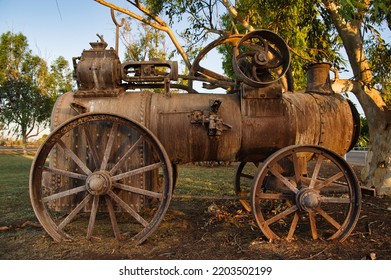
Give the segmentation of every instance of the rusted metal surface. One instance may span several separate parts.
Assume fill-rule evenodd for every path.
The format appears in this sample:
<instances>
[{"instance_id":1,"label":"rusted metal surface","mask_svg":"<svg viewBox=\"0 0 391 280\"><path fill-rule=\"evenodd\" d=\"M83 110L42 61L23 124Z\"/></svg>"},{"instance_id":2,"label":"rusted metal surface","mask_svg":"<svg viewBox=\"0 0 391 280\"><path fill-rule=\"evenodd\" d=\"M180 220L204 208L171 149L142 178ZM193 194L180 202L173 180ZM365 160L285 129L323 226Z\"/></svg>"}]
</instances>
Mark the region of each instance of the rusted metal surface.
<instances>
[{"instance_id":1,"label":"rusted metal surface","mask_svg":"<svg viewBox=\"0 0 391 280\"><path fill-rule=\"evenodd\" d=\"M92 237L97 212L108 212L115 237L120 239L121 231L115 212L126 212L137 222L132 235L141 242L147 238L161 221L170 201L176 177L176 164L203 161L242 161L235 179L235 190L248 210L250 206L241 195L252 198L252 208L261 229L271 239L281 236L264 223L273 224L281 217L293 215L293 221L285 237L292 240L298 221L297 210L307 213L314 240L321 233L316 230L315 211L338 230L330 239L345 239L357 221L358 203L356 180L338 156L345 154L355 143L359 130L359 120L354 107L341 96L332 93L329 76L329 64L314 64L309 66L309 83L305 92L292 92L292 85L284 86L283 78L289 74L290 57L286 43L277 35L265 29L244 36L238 35L220 39L210 44L196 59L188 77L180 76L190 81L187 86L178 83L178 63L169 61L120 62L115 49L109 49L101 36L101 42L91 43L92 49L83 51L82 56L74 59L75 75L78 85L77 92L69 92L59 97L52 112L51 125L53 131L38 153L32 168L30 180L30 194L35 212L43 226L56 241L69 238L63 229L81 212L90 212L86 236ZM236 80L232 80L202 67L199 62L213 48L224 43L232 44ZM280 216L265 218L260 202L263 198L268 203L272 200L292 199L291 207ZM334 222L325 211L318 209L322 203L328 207L333 204L350 204L341 224ZM339 174L345 174L344 189L352 200L324 198L320 191L328 188L341 189ZM242 190L241 181L245 164L253 162L258 168L258 174L245 174L253 181L255 191ZM206 88L221 87L231 94L200 94L192 88L192 80L206 81ZM317 175L326 157L341 171L324 182ZM54 217L55 210L67 213L66 218L58 224ZM313 175L308 173L311 167L308 162L318 158ZM171 88L184 88L188 93L172 93ZM161 95L148 89L163 88ZM265 190L271 194L261 194L271 181L273 186ZM266 161L270 166L259 164ZM46 159L50 164L44 167Z\"/></svg>"},{"instance_id":2,"label":"rusted metal surface","mask_svg":"<svg viewBox=\"0 0 391 280\"><path fill-rule=\"evenodd\" d=\"M311 93L330 94L334 93L331 87L330 78L329 74L331 67L331 63L314 63L307 65L307 87L305 92Z\"/></svg>"},{"instance_id":3,"label":"rusted metal surface","mask_svg":"<svg viewBox=\"0 0 391 280\"><path fill-rule=\"evenodd\" d=\"M74 76L78 85L78 91L75 93L79 96L115 96L122 88L120 87L121 83L121 64L116 52L114 49L106 49L107 44L100 35L100 42L93 42L89 44L93 47L89 50L84 50L81 57L77 57L73 58L74 68L75 66Z\"/></svg>"},{"instance_id":4,"label":"rusted metal surface","mask_svg":"<svg viewBox=\"0 0 391 280\"><path fill-rule=\"evenodd\" d=\"M162 143L173 162L178 163L185 163L197 161L219 160L236 161L260 161L275 151L285 146L297 144L308 144L321 145L331 149L342 155L346 153L351 145L356 132L352 111L348 103L343 97L336 95L331 96L303 93L285 94L280 98L241 98L237 95L191 94L177 94L169 96L154 94L150 92L140 92L138 93L124 93L112 99L98 98L76 98L73 93L60 97L67 100L60 103L63 108L57 108L57 112L72 111L70 104L76 103L85 108L87 112L115 112L134 120L138 120L153 131ZM218 111L214 112L210 105L217 101L220 103ZM54 116L56 120L62 116ZM68 116L64 113L64 120Z\"/></svg>"},{"instance_id":5,"label":"rusted metal surface","mask_svg":"<svg viewBox=\"0 0 391 280\"><path fill-rule=\"evenodd\" d=\"M230 95L219 95L167 94L169 81L178 79L177 66L174 62L155 61L143 62L126 62L121 65L122 88L127 88L152 86L161 83L165 89L166 95L155 95L148 91L127 93L123 90L114 91L116 98L109 99L101 96L96 92L103 88L119 88L113 69L118 66L117 59L96 63L102 60L101 54L105 52L102 41L90 51L84 51L76 70L81 85L79 91L67 98L68 102L58 103L61 108L54 108L64 115L63 122L68 117L62 112L76 103L87 112L114 112L139 121L154 132L163 144L173 162L182 163L197 161L218 160L258 161L264 159L273 152L288 145L299 144L310 144L326 146L340 154L345 154L356 137L358 128L354 114L354 108L350 107L347 101L338 95L332 94L329 76L330 65L326 63L314 64L309 65L309 83L305 93L282 94L282 86L276 82L289 68L289 54L282 39L270 31L260 30L253 34L220 40L210 46L207 50L219 44L229 42L236 47L236 69L241 79L247 81L250 86L243 84L240 94ZM198 57L191 74L216 80L221 79L219 75L207 71L199 65ZM263 81L261 77L257 77L262 71L271 75L280 65L282 68L273 79ZM93 78L99 74L109 80L116 81L111 84L100 82ZM244 59L249 66L253 61L251 69L248 73L239 66ZM213 110L213 103L219 104L218 110ZM96 69L90 65L100 65ZM54 115L54 120L62 117ZM260 63L260 57L265 57ZM273 69L269 74L268 69Z\"/></svg>"},{"instance_id":6,"label":"rusted metal surface","mask_svg":"<svg viewBox=\"0 0 391 280\"><path fill-rule=\"evenodd\" d=\"M253 87L263 87L274 83L284 76L289 69L290 61L290 54L287 46L283 39L278 35L268 30L257 30L243 36L236 47L233 62L233 67L238 79Z\"/></svg>"},{"instance_id":7,"label":"rusted metal surface","mask_svg":"<svg viewBox=\"0 0 391 280\"><path fill-rule=\"evenodd\" d=\"M281 85L277 82L289 67L289 53L283 41L278 35L266 30L260 30L245 36L235 36L221 39L209 46L203 54L219 44L229 42L236 48L235 61L235 68L241 79L247 81L240 87L240 94L226 95L204 94L168 94L160 95L147 91L126 92L126 89L159 86L167 88L166 82L176 81L178 77L177 63L167 61L125 62L119 66L118 59L110 50L106 50L105 42L92 43L93 49L84 51L75 71L79 84L79 90L75 93L68 93L57 102L52 118L56 126L68 118L81 112L114 112L139 122L149 128L155 133L163 144L173 162L182 163L197 161L218 160L258 161L284 146L298 144L310 144L326 146L340 154L345 154L357 136L357 124L354 110L344 98L331 91L329 75L330 65L326 63L314 64L309 65L309 83L305 93L283 93ZM225 80L218 75L199 66L200 56L196 60L195 65L190 74L213 80ZM283 66L277 77L270 81L263 81L256 74L269 69L275 70L277 66ZM252 70L247 73L239 65L241 60L246 60L246 64L252 64ZM111 92L115 98L108 98L99 94L100 90Z\"/></svg>"}]
</instances>

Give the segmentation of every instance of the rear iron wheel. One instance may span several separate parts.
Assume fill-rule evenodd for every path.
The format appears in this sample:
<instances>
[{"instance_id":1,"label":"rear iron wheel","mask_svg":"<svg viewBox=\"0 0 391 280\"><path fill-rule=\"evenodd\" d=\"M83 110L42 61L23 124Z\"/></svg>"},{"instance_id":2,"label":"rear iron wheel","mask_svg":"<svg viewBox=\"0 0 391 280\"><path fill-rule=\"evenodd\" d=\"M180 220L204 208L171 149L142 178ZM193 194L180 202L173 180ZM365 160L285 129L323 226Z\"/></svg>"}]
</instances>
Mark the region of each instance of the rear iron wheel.
<instances>
[{"instance_id":1,"label":"rear iron wheel","mask_svg":"<svg viewBox=\"0 0 391 280\"><path fill-rule=\"evenodd\" d=\"M94 235L106 235L108 230L118 239L128 236L139 243L145 241L159 225L169 205L171 199L173 183L173 173L170 161L164 149L156 137L148 130L138 123L120 116L110 114L88 113L71 119L55 129L41 146L32 165L30 175L30 197L35 214L44 228L56 242L85 236L88 240Z\"/></svg>"},{"instance_id":2,"label":"rear iron wheel","mask_svg":"<svg viewBox=\"0 0 391 280\"><path fill-rule=\"evenodd\" d=\"M346 239L354 228L358 220L361 207L361 194L358 181L353 171L346 161L335 153L323 147L306 145L299 145L284 148L271 155L262 165L254 179L252 193L252 209L258 225L264 234L269 240L282 239L290 240L310 236L314 239L337 240L342 241Z\"/></svg>"}]
</instances>

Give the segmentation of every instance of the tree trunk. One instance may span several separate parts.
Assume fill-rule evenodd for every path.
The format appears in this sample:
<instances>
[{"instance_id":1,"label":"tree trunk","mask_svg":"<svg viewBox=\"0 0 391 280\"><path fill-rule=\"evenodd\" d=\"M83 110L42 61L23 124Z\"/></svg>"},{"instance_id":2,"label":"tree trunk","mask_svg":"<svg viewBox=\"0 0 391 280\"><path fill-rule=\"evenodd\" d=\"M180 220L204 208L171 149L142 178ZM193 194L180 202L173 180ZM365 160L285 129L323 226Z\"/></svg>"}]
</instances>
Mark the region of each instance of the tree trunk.
<instances>
[{"instance_id":1,"label":"tree trunk","mask_svg":"<svg viewBox=\"0 0 391 280\"><path fill-rule=\"evenodd\" d=\"M362 87L354 87L352 91L354 93L362 106L368 123L369 131L369 142L368 151L366 159L366 163L362 171L361 178L367 188L375 188L377 195L382 196L384 195L391 196L391 112L383 101L380 96L380 92L373 88Z\"/></svg>"},{"instance_id":2,"label":"tree trunk","mask_svg":"<svg viewBox=\"0 0 391 280\"><path fill-rule=\"evenodd\" d=\"M387 195L391 196L391 112L387 107L384 101L381 97L380 92L370 86L372 83L372 74L363 47L364 43L361 34L362 23L359 19L349 22L342 16L339 9L338 2L327 0L321 0L324 6L328 12L343 42L355 79L350 83L345 81L345 91L351 91L355 94L363 109L368 123L370 137L369 142L369 150L367 155L366 164L362 172L362 180L367 187L375 188L377 195ZM369 1L364 3L368 5Z\"/></svg>"},{"instance_id":3,"label":"tree trunk","mask_svg":"<svg viewBox=\"0 0 391 280\"><path fill-rule=\"evenodd\" d=\"M391 128L389 112L381 112L375 117L367 116L368 125L370 129L369 133L370 135L369 148L366 160L366 164L362 171L361 178L367 187L375 188L377 196L381 196L386 195L391 197Z\"/></svg>"},{"instance_id":4,"label":"tree trunk","mask_svg":"<svg viewBox=\"0 0 391 280\"><path fill-rule=\"evenodd\" d=\"M364 87L361 82L348 80L336 80L332 85L333 90L337 93L347 92L349 91L355 94L363 108L368 124L370 137L366 162L361 174L361 179L366 187L375 189L377 195L382 196L384 195L391 196L391 111L385 106L379 106L380 100L375 100L380 97L380 96L376 89Z\"/></svg>"},{"instance_id":5,"label":"tree trunk","mask_svg":"<svg viewBox=\"0 0 391 280\"><path fill-rule=\"evenodd\" d=\"M23 135L22 138L23 154L26 155L27 155L27 139L26 135Z\"/></svg>"}]
</instances>

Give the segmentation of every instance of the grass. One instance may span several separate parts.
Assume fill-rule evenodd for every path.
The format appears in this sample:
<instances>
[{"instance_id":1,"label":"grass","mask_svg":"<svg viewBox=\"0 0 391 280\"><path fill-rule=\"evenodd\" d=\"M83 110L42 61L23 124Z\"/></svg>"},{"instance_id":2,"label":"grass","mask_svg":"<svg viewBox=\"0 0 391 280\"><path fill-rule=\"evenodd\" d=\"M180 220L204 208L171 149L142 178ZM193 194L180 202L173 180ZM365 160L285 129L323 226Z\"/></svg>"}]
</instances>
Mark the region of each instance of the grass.
<instances>
[{"instance_id":1,"label":"grass","mask_svg":"<svg viewBox=\"0 0 391 280\"><path fill-rule=\"evenodd\" d=\"M17 226L28 220L36 220L31 204L29 196L29 173L33 158L33 156L25 156L17 154L0 154L0 226ZM208 167L200 166L196 166L192 164L178 166L178 178L174 194L178 195L209 196L234 196L233 181L236 165Z\"/></svg>"},{"instance_id":2,"label":"grass","mask_svg":"<svg viewBox=\"0 0 391 280\"><path fill-rule=\"evenodd\" d=\"M179 195L222 196L231 196L235 195L234 191L233 182L235 173L236 165L224 166L206 167L196 166L192 164L188 164L178 167L178 178L174 193Z\"/></svg>"},{"instance_id":3,"label":"grass","mask_svg":"<svg viewBox=\"0 0 391 280\"><path fill-rule=\"evenodd\" d=\"M65 243L53 245L51 239L43 238L36 238L39 236L45 237L43 228L23 226L28 222L39 224L32 208L29 196L29 173L33 158L32 156L25 156L18 154L0 154L0 259L23 259L30 258L41 259L50 258L59 259L64 258L64 251L69 251L75 254L80 251L80 246L84 246L80 252L91 258L89 254L91 244L89 242L80 244L76 243L69 244ZM225 167L221 166L211 167L196 166L192 164L189 164L178 167L178 178L174 194L184 195L201 196L213 196L234 195L233 184L233 178L235 171L235 165ZM108 229L105 225L110 227L109 218L102 221L98 218L98 223L94 231L98 236L100 230ZM194 208L191 203L192 199L186 199L185 201L181 200L172 201L172 208L179 203L182 207L186 207ZM50 251L51 257L47 255L49 245L51 247ZM77 222L73 221L72 225L78 227ZM80 236L85 234L84 226L80 229L84 231ZM71 258L80 258L72 254ZM197 206L201 200L196 199ZM163 232L168 228L161 227ZM169 220L173 219L171 215L168 219ZM113 238L110 242L116 242ZM173 226L168 224L170 229ZM174 218L173 222L178 222ZM69 245L71 249L67 249ZM97 247L98 252L100 247Z\"/></svg>"},{"instance_id":4,"label":"grass","mask_svg":"<svg viewBox=\"0 0 391 280\"><path fill-rule=\"evenodd\" d=\"M33 219L35 216L32 209L29 197L28 183L30 166L32 162L32 157L29 156L1 154L0 159L0 226L16 225L25 221Z\"/></svg>"}]
</instances>

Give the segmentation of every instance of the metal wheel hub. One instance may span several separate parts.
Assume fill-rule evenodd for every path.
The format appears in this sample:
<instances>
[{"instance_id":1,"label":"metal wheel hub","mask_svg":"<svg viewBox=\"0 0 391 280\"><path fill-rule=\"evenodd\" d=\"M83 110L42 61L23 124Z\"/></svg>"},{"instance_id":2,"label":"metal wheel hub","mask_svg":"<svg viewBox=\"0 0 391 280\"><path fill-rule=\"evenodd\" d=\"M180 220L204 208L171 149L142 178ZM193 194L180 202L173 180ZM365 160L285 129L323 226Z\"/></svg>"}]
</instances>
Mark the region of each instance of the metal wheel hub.
<instances>
[{"instance_id":1,"label":"metal wheel hub","mask_svg":"<svg viewBox=\"0 0 391 280\"><path fill-rule=\"evenodd\" d=\"M302 189L297 193L296 198L296 202L298 206L301 210L309 211L317 209L321 203L320 196L319 192L312 189Z\"/></svg>"},{"instance_id":2,"label":"metal wheel hub","mask_svg":"<svg viewBox=\"0 0 391 280\"><path fill-rule=\"evenodd\" d=\"M267 65L268 61L267 53L263 52L259 52L255 55L254 56L254 60L256 64L256 65L260 66L264 66Z\"/></svg>"},{"instance_id":3,"label":"metal wheel hub","mask_svg":"<svg viewBox=\"0 0 391 280\"><path fill-rule=\"evenodd\" d=\"M93 195L103 195L107 193L112 187L111 177L107 171L98 171L89 175L86 181L87 191Z\"/></svg>"}]
</instances>

